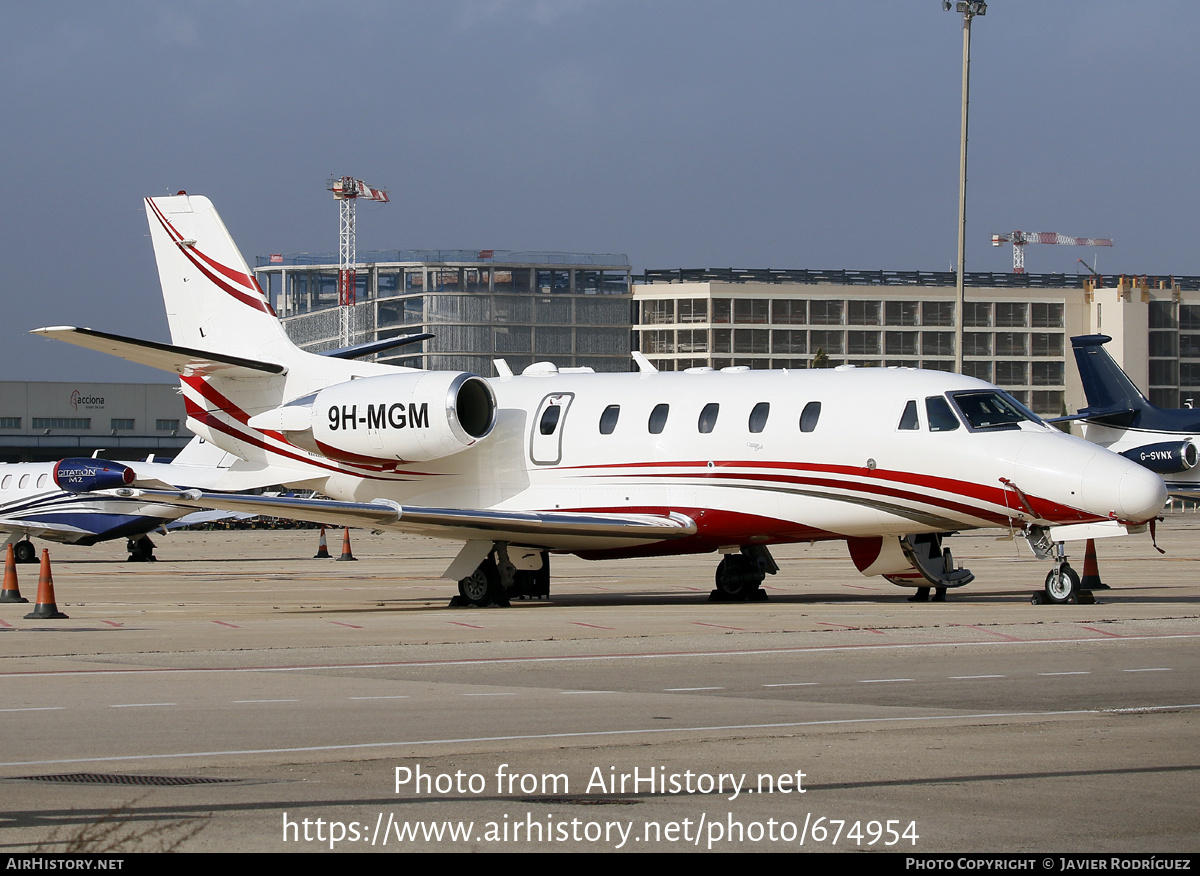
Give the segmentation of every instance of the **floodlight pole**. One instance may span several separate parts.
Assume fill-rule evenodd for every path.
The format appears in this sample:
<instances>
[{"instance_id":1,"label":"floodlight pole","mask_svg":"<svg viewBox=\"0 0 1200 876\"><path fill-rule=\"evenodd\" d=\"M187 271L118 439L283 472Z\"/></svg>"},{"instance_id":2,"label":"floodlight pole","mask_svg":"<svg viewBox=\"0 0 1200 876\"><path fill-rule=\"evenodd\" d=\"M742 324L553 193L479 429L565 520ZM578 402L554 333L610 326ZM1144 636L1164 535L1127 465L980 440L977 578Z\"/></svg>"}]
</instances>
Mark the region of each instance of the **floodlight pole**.
<instances>
[{"instance_id":1,"label":"floodlight pole","mask_svg":"<svg viewBox=\"0 0 1200 876\"><path fill-rule=\"evenodd\" d=\"M965 312L965 288L964 284L967 159L970 49L971 23L975 15L986 14L986 3L981 0L959 0L955 8L963 17L962 99L959 180L959 202L957 258L955 336L955 373L962 373ZM944 0L943 9L950 11L950 2Z\"/></svg>"}]
</instances>

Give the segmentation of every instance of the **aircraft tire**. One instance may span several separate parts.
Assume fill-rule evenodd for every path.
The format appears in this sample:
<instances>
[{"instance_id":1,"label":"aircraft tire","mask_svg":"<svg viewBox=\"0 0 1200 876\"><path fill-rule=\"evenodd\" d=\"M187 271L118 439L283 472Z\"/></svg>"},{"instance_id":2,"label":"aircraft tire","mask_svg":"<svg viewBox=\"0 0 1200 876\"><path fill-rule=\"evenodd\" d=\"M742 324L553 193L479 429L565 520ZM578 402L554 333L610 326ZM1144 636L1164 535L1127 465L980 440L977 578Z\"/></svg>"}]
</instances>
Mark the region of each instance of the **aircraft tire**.
<instances>
[{"instance_id":1,"label":"aircraft tire","mask_svg":"<svg viewBox=\"0 0 1200 876\"><path fill-rule=\"evenodd\" d=\"M759 589L764 576L751 559L741 554L728 554L719 563L715 574L716 598L725 601L732 601L750 599L754 597L754 591Z\"/></svg>"},{"instance_id":2,"label":"aircraft tire","mask_svg":"<svg viewBox=\"0 0 1200 876\"><path fill-rule=\"evenodd\" d=\"M1045 600L1052 604L1061 604L1074 603L1078 601L1077 595L1080 588L1080 580L1078 574L1065 562L1050 571L1045 580Z\"/></svg>"},{"instance_id":3,"label":"aircraft tire","mask_svg":"<svg viewBox=\"0 0 1200 876\"><path fill-rule=\"evenodd\" d=\"M499 587L499 575L490 557L483 561L472 574L460 580L458 585L460 597L467 604L475 606L485 606L491 604L495 592Z\"/></svg>"},{"instance_id":4,"label":"aircraft tire","mask_svg":"<svg viewBox=\"0 0 1200 876\"><path fill-rule=\"evenodd\" d=\"M36 549L32 542L25 540L20 540L13 544L15 562L21 564L30 564L36 562Z\"/></svg>"}]
</instances>

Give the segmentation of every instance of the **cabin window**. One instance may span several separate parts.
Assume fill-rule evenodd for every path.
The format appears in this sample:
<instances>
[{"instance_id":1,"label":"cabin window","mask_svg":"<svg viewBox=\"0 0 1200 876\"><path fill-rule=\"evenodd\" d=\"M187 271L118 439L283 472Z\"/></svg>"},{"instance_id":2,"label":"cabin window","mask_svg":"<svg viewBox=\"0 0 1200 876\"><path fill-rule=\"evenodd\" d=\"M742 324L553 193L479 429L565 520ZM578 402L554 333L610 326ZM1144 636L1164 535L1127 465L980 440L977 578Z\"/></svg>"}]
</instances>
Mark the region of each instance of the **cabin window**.
<instances>
[{"instance_id":1,"label":"cabin window","mask_svg":"<svg viewBox=\"0 0 1200 876\"><path fill-rule=\"evenodd\" d=\"M662 403L655 406L650 415L648 425L648 429L651 434L660 434L664 429L666 424L669 411L669 404Z\"/></svg>"},{"instance_id":2,"label":"cabin window","mask_svg":"<svg viewBox=\"0 0 1200 876\"><path fill-rule=\"evenodd\" d=\"M821 402L815 401L807 403L804 408L800 417L799 424L800 431L805 433L814 431L816 427L821 411Z\"/></svg>"},{"instance_id":3,"label":"cabin window","mask_svg":"<svg viewBox=\"0 0 1200 876\"><path fill-rule=\"evenodd\" d=\"M718 403L709 403L704 406L698 418L698 431L701 433L711 433L716 423L719 411L719 407Z\"/></svg>"},{"instance_id":4,"label":"cabin window","mask_svg":"<svg viewBox=\"0 0 1200 876\"><path fill-rule=\"evenodd\" d=\"M0 482L0 489L7 490L11 487L12 475L5 475L2 482Z\"/></svg>"},{"instance_id":5,"label":"cabin window","mask_svg":"<svg viewBox=\"0 0 1200 876\"><path fill-rule=\"evenodd\" d=\"M545 410L542 415L539 426L539 430L542 435L552 435L557 427L561 414L561 407L557 405L550 405Z\"/></svg>"},{"instance_id":6,"label":"cabin window","mask_svg":"<svg viewBox=\"0 0 1200 876\"><path fill-rule=\"evenodd\" d=\"M760 402L754 406L750 414L748 426L751 433L760 433L764 430L770 411L770 402Z\"/></svg>"},{"instance_id":7,"label":"cabin window","mask_svg":"<svg viewBox=\"0 0 1200 876\"><path fill-rule=\"evenodd\" d=\"M45 487L48 478L48 474L41 474L37 480L36 486L40 489Z\"/></svg>"},{"instance_id":8,"label":"cabin window","mask_svg":"<svg viewBox=\"0 0 1200 876\"><path fill-rule=\"evenodd\" d=\"M909 400L906 405L902 414L898 427L899 430L918 430L919 428L917 405L915 400Z\"/></svg>"},{"instance_id":9,"label":"cabin window","mask_svg":"<svg viewBox=\"0 0 1200 876\"><path fill-rule=\"evenodd\" d=\"M25 489L28 485L30 475L26 474L21 476L18 487L21 489Z\"/></svg>"},{"instance_id":10,"label":"cabin window","mask_svg":"<svg viewBox=\"0 0 1200 876\"><path fill-rule=\"evenodd\" d=\"M609 405L602 414L599 423L599 430L601 434L607 435L612 434L615 429L619 417L620 405Z\"/></svg>"},{"instance_id":11,"label":"cabin window","mask_svg":"<svg viewBox=\"0 0 1200 876\"><path fill-rule=\"evenodd\" d=\"M926 406L929 428L930 432L951 431L957 429L960 425L949 404L943 396L935 396L926 398Z\"/></svg>"}]
</instances>

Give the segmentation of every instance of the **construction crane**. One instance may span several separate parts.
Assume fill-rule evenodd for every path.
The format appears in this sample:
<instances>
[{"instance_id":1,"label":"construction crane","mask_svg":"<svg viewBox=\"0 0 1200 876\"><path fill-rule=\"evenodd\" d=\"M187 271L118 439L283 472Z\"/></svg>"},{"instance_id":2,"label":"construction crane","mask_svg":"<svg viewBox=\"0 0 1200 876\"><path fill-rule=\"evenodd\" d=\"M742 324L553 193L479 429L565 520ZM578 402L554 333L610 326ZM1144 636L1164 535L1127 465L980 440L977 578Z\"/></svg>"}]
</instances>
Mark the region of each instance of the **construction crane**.
<instances>
[{"instance_id":1,"label":"construction crane","mask_svg":"<svg viewBox=\"0 0 1200 876\"><path fill-rule=\"evenodd\" d=\"M1013 273L1025 273L1024 262L1024 246L1030 243L1087 246L1114 246L1111 238L1077 238L1056 233L1015 231L1008 234L993 234L991 238L993 246L999 246L1006 242L1013 244Z\"/></svg>"},{"instance_id":2,"label":"construction crane","mask_svg":"<svg viewBox=\"0 0 1200 876\"><path fill-rule=\"evenodd\" d=\"M351 309L355 303L356 295L355 205L359 199L386 203L390 200L387 191L366 185L362 180L347 176L329 178L327 188L340 203L340 223L338 288L341 346L345 348L351 345L350 326Z\"/></svg>"}]
</instances>

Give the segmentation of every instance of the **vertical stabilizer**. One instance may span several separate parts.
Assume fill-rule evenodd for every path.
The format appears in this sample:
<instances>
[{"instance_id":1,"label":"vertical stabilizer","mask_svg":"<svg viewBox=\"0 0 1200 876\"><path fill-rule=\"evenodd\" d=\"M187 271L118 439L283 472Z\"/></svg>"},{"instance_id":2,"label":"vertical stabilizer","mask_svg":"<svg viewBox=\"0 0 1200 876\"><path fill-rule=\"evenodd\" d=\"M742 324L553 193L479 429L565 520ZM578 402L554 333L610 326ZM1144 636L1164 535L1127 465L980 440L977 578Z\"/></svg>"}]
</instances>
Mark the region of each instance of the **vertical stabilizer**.
<instances>
[{"instance_id":1,"label":"vertical stabilizer","mask_svg":"<svg viewBox=\"0 0 1200 876\"><path fill-rule=\"evenodd\" d=\"M1101 414L1132 413L1150 408L1150 404L1103 346L1112 339L1105 335L1089 335L1070 338L1073 347L1088 406L1081 413L1095 412Z\"/></svg>"},{"instance_id":2,"label":"vertical stabilizer","mask_svg":"<svg viewBox=\"0 0 1200 876\"><path fill-rule=\"evenodd\" d=\"M175 345L207 351L287 363L299 352L287 337L270 304L208 198L184 195L146 199L146 208L172 340Z\"/></svg>"}]
</instances>

